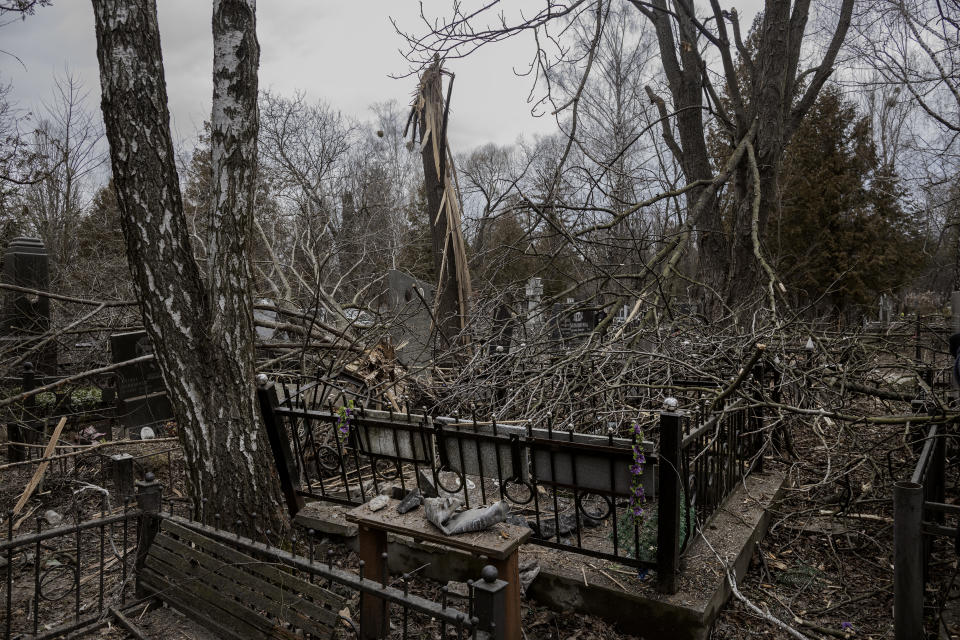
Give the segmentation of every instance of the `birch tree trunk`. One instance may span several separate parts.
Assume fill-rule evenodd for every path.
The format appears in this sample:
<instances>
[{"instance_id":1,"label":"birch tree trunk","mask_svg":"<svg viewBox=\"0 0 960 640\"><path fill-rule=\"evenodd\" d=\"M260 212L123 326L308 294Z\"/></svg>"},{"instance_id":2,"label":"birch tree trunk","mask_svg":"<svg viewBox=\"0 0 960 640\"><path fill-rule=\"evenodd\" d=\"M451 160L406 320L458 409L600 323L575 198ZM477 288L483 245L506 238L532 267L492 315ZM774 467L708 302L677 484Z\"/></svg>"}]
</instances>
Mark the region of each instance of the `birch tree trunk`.
<instances>
[{"instance_id":1,"label":"birch tree trunk","mask_svg":"<svg viewBox=\"0 0 960 640\"><path fill-rule=\"evenodd\" d=\"M93 0L102 91L102 107L128 260L146 327L172 402L187 465L189 492L196 501L208 499L207 513L219 513L225 522L237 522L244 533L268 529L279 533L287 528L274 462L256 401L250 253L253 197L257 167L257 72L260 54L255 32L255 0L213 0L214 48L212 130L214 205L211 215L206 283L191 251L170 132L155 0Z\"/></svg>"}]
</instances>

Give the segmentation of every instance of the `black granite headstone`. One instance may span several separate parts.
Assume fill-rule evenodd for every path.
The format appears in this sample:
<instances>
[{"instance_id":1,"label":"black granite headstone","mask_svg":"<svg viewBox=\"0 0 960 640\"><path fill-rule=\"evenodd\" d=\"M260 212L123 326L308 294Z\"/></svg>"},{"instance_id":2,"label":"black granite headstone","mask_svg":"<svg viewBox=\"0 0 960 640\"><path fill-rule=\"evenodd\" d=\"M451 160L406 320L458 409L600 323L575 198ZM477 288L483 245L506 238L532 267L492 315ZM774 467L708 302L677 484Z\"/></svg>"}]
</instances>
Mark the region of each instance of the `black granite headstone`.
<instances>
[{"instance_id":1,"label":"black granite headstone","mask_svg":"<svg viewBox=\"0 0 960 640\"><path fill-rule=\"evenodd\" d=\"M554 339L561 339L567 342L576 342L586 337L596 326L595 309L582 309L575 303L569 302L565 304L554 304L552 312L553 334Z\"/></svg>"},{"instance_id":2,"label":"black granite headstone","mask_svg":"<svg viewBox=\"0 0 960 640\"><path fill-rule=\"evenodd\" d=\"M121 421L130 433L139 433L139 427L169 419L173 414L160 369L155 361L148 361L125 366L118 370L117 397L120 407ZM145 331L110 335L112 360L115 364L153 353L152 345Z\"/></svg>"},{"instance_id":3,"label":"black granite headstone","mask_svg":"<svg viewBox=\"0 0 960 640\"><path fill-rule=\"evenodd\" d=\"M5 347L9 345L10 352L15 353L21 348L30 347L28 338L42 335L50 329L50 298L33 293L14 291L5 291L2 311L0 315L0 333ZM17 237L11 241L4 255L2 277L3 283L39 291L46 291L49 287L49 259L43 244L38 238ZM31 358L38 372L43 374L56 375L57 354L55 341L51 341Z\"/></svg>"}]
</instances>

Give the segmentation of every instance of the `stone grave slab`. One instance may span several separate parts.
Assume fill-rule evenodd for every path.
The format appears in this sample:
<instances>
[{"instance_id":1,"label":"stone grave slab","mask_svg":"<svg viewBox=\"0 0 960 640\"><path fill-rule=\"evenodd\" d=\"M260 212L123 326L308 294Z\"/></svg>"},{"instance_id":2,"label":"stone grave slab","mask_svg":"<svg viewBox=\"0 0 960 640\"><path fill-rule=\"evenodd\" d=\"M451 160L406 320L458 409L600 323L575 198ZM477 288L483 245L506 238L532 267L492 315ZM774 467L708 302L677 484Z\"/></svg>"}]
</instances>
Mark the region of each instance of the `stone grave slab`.
<instances>
[{"instance_id":1,"label":"stone grave slab","mask_svg":"<svg viewBox=\"0 0 960 640\"><path fill-rule=\"evenodd\" d=\"M528 481L528 458L525 447L520 443L519 448L520 454L515 461L510 439L511 434L522 438L526 433L526 429L520 426L498 424L495 431L500 440L494 440L494 430L491 424L474 424L461 422L443 425L443 432L453 432L448 439L441 436L440 449L441 460L446 462L449 469L455 472L495 479L499 479L498 474L505 480L518 478L524 482ZM457 432L468 434L476 434L484 438L454 437Z\"/></svg>"},{"instance_id":2,"label":"stone grave slab","mask_svg":"<svg viewBox=\"0 0 960 640\"><path fill-rule=\"evenodd\" d=\"M393 458L399 457L407 461L415 460L419 463L427 463L434 458L434 436L432 430L427 426L422 427L417 423L409 423L409 429L395 426L395 423L385 422L380 423L369 418L357 424L354 428L356 435L360 442L360 449L365 453L376 456L383 456Z\"/></svg>"}]
</instances>

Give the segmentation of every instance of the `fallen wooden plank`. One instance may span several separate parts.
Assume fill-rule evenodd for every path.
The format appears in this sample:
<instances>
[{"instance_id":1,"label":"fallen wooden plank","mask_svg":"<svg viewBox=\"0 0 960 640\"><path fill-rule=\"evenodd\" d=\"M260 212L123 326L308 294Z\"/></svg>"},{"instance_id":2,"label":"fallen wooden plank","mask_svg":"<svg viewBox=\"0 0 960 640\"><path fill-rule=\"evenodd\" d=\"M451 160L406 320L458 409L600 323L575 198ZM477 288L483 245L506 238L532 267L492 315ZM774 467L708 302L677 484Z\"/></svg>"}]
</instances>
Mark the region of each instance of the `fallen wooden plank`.
<instances>
[{"instance_id":1,"label":"fallen wooden plank","mask_svg":"<svg viewBox=\"0 0 960 640\"><path fill-rule=\"evenodd\" d=\"M10 517L15 517L25 505L42 479L50 463L49 459L54 453L57 441L67 421L67 416L63 416L57 425L44 451L44 459L35 471L34 474L14 508Z\"/></svg>"},{"instance_id":2,"label":"fallen wooden plank","mask_svg":"<svg viewBox=\"0 0 960 640\"><path fill-rule=\"evenodd\" d=\"M128 632L139 640L149 640L149 636L136 624L127 618L123 613L116 609L111 607L109 611L116 620L118 624Z\"/></svg>"}]
</instances>

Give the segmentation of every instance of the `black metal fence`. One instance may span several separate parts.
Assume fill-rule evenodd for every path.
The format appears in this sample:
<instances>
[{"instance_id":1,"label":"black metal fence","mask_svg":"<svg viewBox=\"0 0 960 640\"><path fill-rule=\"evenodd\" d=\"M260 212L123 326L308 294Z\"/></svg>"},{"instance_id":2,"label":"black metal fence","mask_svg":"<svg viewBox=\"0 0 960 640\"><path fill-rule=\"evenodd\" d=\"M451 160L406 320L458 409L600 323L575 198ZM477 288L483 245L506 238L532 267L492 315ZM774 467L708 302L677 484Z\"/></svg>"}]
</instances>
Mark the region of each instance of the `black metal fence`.
<instances>
[{"instance_id":1,"label":"black metal fence","mask_svg":"<svg viewBox=\"0 0 960 640\"><path fill-rule=\"evenodd\" d=\"M922 440L923 445L917 462L909 480L895 483L894 490L894 620L896 640L919 640L926 637L924 630L924 595L931 555L936 537L947 538L960 545L960 526L946 526L947 517L960 518L960 505L945 503L945 474L947 466L947 443L955 437L956 420L930 423Z\"/></svg>"},{"instance_id":2,"label":"black metal fence","mask_svg":"<svg viewBox=\"0 0 960 640\"><path fill-rule=\"evenodd\" d=\"M766 437L762 412L756 407L734 406L726 411L716 414L704 423L686 429L680 444L681 475L685 494L690 496L689 503L691 508L687 515L685 531L692 532L692 521L706 522L730 493L752 471L762 471L763 464L762 453Z\"/></svg>"},{"instance_id":3,"label":"black metal fence","mask_svg":"<svg viewBox=\"0 0 960 640\"><path fill-rule=\"evenodd\" d=\"M15 519L12 512L7 514L6 540L0 540L0 558L4 559L3 631L5 640L16 637L50 638L62 635L85 626L103 616L107 608L115 604L125 604L132 595L131 581L136 538L136 522L140 512L125 505L115 513L109 513L105 500L100 517L82 520L76 510L74 522L44 529L44 516L36 517L36 532L14 537Z\"/></svg>"},{"instance_id":4,"label":"black metal fence","mask_svg":"<svg viewBox=\"0 0 960 640\"><path fill-rule=\"evenodd\" d=\"M499 423L493 419L432 416L425 412L369 410L344 398L332 398L318 387L283 387L260 393L266 424L286 453L277 456L281 475L299 496L345 505L357 505L394 486L403 494L415 487L431 487L461 500L466 507L502 500L509 503L512 523L529 525L536 545L614 561L642 570L655 569L665 590L674 590L680 557L695 533L742 478L758 466L765 436L760 411L745 405L727 408L706 424L694 423L686 413L662 412L654 430L660 444L640 439L640 429L630 423L618 434L615 425L604 425L605 435L575 432L569 423L558 426L551 417L542 426L526 421ZM317 406L316 399L326 400L326 406Z\"/></svg>"},{"instance_id":5,"label":"black metal fence","mask_svg":"<svg viewBox=\"0 0 960 640\"><path fill-rule=\"evenodd\" d=\"M243 584L242 569L274 576L288 575L301 578L304 586L315 584L339 596L347 610L330 610L330 638L363 637L417 638L439 634L439 638L497 638L495 622L502 619L504 582L485 572L482 580L468 581L467 599L453 607L453 598L443 586L437 601L412 593L413 575L373 580L334 565L329 550L324 555L311 532L281 540L262 532L258 541L208 524L203 508L198 510L183 501L163 501L160 485L150 475L137 489L143 509L125 504L117 513L103 513L98 517L48 529L39 518L35 532L13 537L15 518L8 519L7 538L0 541L0 556L5 562L2 602L3 638L55 638L94 629L112 620L129 623L121 613L156 597L175 600L190 591L188 581L181 582L173 569L163 576L168 592L159 592L149 584L151 556L162 522L168 521L175 530L192 532L243 555L245 563L210 557L206 572L219 579L239 581L235 588L257 594L257 584ZM279 579L268 587L283 590L278 612L312 607L312 593L297 593L289 581ZM194 610L214 612L214 621L226 616L212 603L190 602ZM264 609L251 604L250 614L270 616L267 594L261 592L259 602L268 603ZM299 628L278 618L275 622L294 635ZM193 555L203 552L201 544L189 543ZM200 521L177 513L202 513ZM244 605L237 600L229 600L232 611ZM145 491L153 493L150 500L143 498Z\"/></svg>"}]
</instances>

